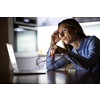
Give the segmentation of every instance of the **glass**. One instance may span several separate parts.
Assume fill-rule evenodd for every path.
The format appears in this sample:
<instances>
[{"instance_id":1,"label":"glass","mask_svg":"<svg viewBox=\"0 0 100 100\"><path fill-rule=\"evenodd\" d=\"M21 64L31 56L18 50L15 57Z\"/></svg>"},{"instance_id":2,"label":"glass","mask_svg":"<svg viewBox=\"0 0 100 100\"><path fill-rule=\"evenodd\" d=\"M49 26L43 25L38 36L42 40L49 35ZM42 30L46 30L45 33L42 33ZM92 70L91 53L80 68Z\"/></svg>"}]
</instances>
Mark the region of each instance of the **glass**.
<instances>
[{"instance_id":1,"label":"glass","mask_svg":"<svg viewBox=\"0 0 100 100\"><path fill-rule=\"evenodd\" d=\"M15 41L16 45L15 46L15 52L28 52L26 53L34 52L38 52L37 46L38 48L37 41L37 30L31 29L18 28L14 28L15 37Z\"/></svg>"},{"instance_id":2,"label":"glass","mask_svg":"<svg viewBox=\"0 0 100 100\"><path fill-rule=\"evenodd\" d=\"M42 67L46 64L44 63L47 63L53 60L54 59L47 59L51 56L49 56L44 60L40 59L42 58L37 58L36 60L36 64L38 67ZM59 62L57 63L61 66ZM66 58L63 56L62 56L62 57Z\"/></svg>"},{"instance_id":3,"label":"glass","mask_svg":"<svg viewBox=\"0 0 100 100\"><path fill-rule=\"evenodd\" d=\"M37 58L36 61L36 65L38 65L38 67L42 67L46 64L44 63L47 63L53 60L52 58L51 60L47 58L51 57L49 55L45 60L41 60L41 58ZM58 51L62 54L62 58L63 57L66 59L61 51L58 49ZM59 62L57 63L61 66Z\"/></svg>"},{"instance_id":4,"label":"glass","mask_svg":"<svg viewBox=\"0 0 100 100\"><path fill-rule=\"evenodd\" d=\"M50 60L48 60L49 56L44 60L41 60L41 58L37 58L36 61L36 65L40 66L38 67L43 67L44 66L46 62L52 61L52 59Z\"/></svg>"}]
</instances>

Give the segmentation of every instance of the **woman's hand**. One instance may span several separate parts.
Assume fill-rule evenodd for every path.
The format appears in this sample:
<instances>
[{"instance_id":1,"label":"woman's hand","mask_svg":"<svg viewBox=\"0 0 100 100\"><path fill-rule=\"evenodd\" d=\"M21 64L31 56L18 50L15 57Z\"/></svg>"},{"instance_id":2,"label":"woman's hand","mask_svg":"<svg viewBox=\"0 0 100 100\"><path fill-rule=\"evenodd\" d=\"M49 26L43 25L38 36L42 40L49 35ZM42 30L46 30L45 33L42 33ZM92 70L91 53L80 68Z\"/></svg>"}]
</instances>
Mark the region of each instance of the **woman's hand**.
<instances>
[{"instance_id":1,"label":"woman's hand","mask_svg":"<svg viewBox=\"0 0 100 100\"><path fill-rule=\"evenodd\" d=\"M53 48L50 49L50 51L49 55L52 57L56 54L67 54L68 50L60 47L56 45L54 45Z\"/></svg>"},{"instance_id":2,"label":"woman's hand","mask_svg":"<svg viewBox=\"0 0 100 100\"><path fill-rule=\"evenodd\" d=\"M50 46L52 46L56 45L56 43L60 40L62 39L60 38L59 37L59 31L58 30L54 32L51 36L51 41Z\"/></svg>"}]
</instances>

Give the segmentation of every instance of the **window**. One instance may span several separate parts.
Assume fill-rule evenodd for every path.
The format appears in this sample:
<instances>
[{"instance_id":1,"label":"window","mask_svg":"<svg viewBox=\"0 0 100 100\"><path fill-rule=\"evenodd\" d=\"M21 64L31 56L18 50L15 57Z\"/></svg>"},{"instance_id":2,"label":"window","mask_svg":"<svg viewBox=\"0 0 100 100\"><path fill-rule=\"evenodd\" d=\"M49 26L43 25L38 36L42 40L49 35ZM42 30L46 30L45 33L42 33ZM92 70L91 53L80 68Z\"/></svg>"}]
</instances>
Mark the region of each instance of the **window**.
<instances>
[{"instance_id":1,"label":"window","mask_svg":"<svg viewBox=\"0 0 100 100\"><path fill-rule=\"evenodd\" d=\"M96 36L100 39L100 21L95 21L97 22L92 22L80 23L80 25L81 25L83 29L85 34L91 36L91 35L95 35Z\"/></svg>"},{"instance_id":2,"label":"window","mask_svg":"<svg viewBox=\"0 0 100 100\"><path fill-rule=\"evenodd\" d=\"M47 52L50 46L51 36L54 32L55 31L58 29L58 23L65 19L69 18L67 17L39 17L37 18L38 28L38 50L40 55L43 54L41 55L46 55ZM62 41L60 41L56 44L58 45L62 47L63 47Z\"/></svg>"}]
</instances>

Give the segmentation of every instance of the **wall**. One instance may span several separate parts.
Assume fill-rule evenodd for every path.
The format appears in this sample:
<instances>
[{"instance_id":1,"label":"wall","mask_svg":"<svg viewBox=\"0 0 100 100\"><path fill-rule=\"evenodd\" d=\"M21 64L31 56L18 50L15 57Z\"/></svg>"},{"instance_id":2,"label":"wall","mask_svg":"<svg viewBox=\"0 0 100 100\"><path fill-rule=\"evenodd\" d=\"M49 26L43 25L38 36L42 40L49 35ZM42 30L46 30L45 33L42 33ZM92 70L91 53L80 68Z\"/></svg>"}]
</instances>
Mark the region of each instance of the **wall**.
<instances>
[{"instance_id":1,"label":"wall","mask_svg":"<svg viewBox=\"0 0 100 100\"><path fill-rule=\"evenodd\" d=\"M0 17L0 71L4 70L8 70L11 69L9 61L8 52L7 53L6 43L10 43L13 44L13 18L11 17Z\"/></svg>"},{"instance_id":2,"label":"wall","mask_svg":"<svg viewBox=\"0 0 100 100\"><path fill-rule=\"evenodd\" d=\"M88 22L100 21L100 17L74 17L74 19L76 19L79 23Z\"/></svg>"}]
</instances>

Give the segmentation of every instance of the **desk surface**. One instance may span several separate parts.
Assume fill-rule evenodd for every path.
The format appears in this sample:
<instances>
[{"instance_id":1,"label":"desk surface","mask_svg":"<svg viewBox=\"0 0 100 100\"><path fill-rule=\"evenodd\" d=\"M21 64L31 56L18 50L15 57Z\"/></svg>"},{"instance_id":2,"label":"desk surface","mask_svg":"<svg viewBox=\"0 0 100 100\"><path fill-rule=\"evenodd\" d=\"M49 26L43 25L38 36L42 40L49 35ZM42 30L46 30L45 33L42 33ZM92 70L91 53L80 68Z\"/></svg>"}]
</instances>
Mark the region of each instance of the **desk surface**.
<instances>
[{"instance_id":1,"label":"desk surface","mask_svg":"<svg viewBox=\"0 0 100 100\"><path fill-rule=\"evenodd\" d=\"M100 77L100 72L93 72L95 73L79 70L81 71L70 70L64 71L58 70L60 71L47 71L47 73L46 74L42 74L26 75L15 75L11 72L13 71L4 71L0 72L0 84L100 84L100 80L99 75Z\"/></svg>"}]
</instances>

